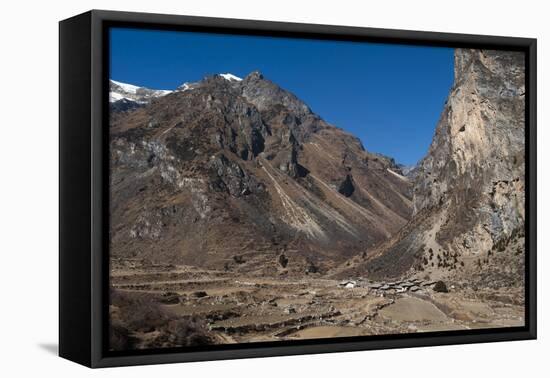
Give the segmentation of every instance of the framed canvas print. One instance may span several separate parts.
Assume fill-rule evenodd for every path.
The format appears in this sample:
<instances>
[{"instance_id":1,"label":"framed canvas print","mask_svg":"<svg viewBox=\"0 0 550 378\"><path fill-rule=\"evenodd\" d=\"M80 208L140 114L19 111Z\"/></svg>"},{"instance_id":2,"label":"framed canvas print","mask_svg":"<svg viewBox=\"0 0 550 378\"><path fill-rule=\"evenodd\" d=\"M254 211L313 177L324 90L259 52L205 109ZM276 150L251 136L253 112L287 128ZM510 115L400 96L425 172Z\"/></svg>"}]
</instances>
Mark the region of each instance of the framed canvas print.
<instances>
[{"instance_id":1,"label":"framed canvas print","mask_svg":"<svg viewBox=\"0 0 550 378\"><path fill-rule=\"evenodd\" d=\"M92 11L60 22L60 356L91 367L144 364L528 339L536 338L536 184L535 179L536 41L532 39L101 11Z\"/></svg>"}]
</instances>

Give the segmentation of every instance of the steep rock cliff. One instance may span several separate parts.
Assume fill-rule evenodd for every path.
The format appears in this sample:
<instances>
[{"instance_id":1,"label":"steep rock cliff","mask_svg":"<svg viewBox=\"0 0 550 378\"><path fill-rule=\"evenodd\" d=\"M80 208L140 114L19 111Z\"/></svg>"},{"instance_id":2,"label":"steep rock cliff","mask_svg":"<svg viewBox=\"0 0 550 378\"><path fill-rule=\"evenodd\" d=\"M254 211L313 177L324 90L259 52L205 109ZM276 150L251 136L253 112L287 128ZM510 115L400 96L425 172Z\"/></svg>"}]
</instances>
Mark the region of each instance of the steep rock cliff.
<instances>
[{"instance_id":1,"label":"steep rock cliff","mask_svg":"<svg viewBox=\"0 0 550 378\"><path fill-rule=\"evenodd\" d=\"M472 274L471 264L481 269L482 265L491 265L489 257L497 252L510 257L506 261L513 266L514 276L510 281L517 282L522 279L522 274L525 213L525 70L524 54L519 52L456 49L454 83L438 123L432 143L426 156L416 168L413 199L414 215L410 223L388 242L381 246L368 266L372 275L394 276L409 271L425 270L437 275Z\"/></svg>"}]
</instances>

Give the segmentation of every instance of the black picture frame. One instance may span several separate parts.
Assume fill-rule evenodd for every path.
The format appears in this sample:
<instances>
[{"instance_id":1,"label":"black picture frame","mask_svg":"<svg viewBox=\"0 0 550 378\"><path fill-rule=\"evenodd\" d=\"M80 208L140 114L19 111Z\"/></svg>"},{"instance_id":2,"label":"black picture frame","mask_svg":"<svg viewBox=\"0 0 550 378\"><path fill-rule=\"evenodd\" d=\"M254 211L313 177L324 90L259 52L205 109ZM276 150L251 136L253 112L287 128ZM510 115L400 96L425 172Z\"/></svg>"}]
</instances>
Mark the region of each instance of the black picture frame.
<instances>
[{"instance_id":1,"label":"black picture frame","mask_svg":"<svg viewBox=\"0 0 550 378\"><path fill-rule=\"evenodd\" d=\"M536 339L536 227L536 39L336 26L213 18L93 10L62 21L59 25L59 187L59 356L90 367L102 367L304 354L519 340ZM286 342L257 343L189 348L137 351L121 353L109 352L106 347L108 284L108 128L108 28L115 26L160 30L175 30L282 37L375 42L452 47L463 47L523 51L526 55L526 207L526 265L525 295L526 323L524 327L343 338Z\"/></svg>"}]
</instances>

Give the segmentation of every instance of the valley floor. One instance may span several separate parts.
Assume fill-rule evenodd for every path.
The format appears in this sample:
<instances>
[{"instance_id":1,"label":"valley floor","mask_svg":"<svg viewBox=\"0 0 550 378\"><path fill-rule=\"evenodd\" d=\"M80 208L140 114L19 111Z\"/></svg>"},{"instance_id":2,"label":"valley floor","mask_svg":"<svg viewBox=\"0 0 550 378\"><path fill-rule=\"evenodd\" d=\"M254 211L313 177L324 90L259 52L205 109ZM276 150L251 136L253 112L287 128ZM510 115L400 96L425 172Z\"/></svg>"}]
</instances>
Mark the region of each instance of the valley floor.
<instances>
[{"instance_id":1,"label":"valley floor","mask_svg":"<svg viewBox=\"0 0 550 378\"><path fill-rule=\"evenodd\" d=\"M516 298L522 298L520 289L509 288L505 289L470 290L460 284L450 285L447 293L433 291L434 282L412 276L397 282L374 282L364 279L341 281L310 275L300 278L243 276L234 272L212 271L186 266L144 264L137 260L112 260L111 285L118 293L147 296L172 318L196 317L202 322L212 343L237 343L406 333L524 326L524 305ZM147 342L160 334L157 328L129 330L134 341L133 348L149 348L152 344ZM125 310L111 305L111 314ZM162 347L176 346L165 340Z\"/></svg>"}]
</instances>

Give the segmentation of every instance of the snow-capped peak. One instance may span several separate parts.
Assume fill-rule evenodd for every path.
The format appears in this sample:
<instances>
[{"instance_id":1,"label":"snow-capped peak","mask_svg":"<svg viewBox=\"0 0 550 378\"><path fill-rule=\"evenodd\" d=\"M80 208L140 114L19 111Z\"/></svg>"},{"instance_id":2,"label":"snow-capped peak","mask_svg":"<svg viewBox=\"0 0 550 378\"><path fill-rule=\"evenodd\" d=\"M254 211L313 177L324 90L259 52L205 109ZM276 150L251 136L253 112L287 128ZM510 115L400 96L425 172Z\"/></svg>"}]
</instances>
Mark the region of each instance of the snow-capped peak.
<instances>
[{"instance_id":1,"label":"snow-capped peak","mask_svg":"<svg viewBox=\"0 0 550 378\"><path fill-rule=\"evenodd\" d=\"M110 92L110 102L115 102L119 100L126 99L122 94L115 92Z\"/></svg>"},{"instance_id":2,"label":"snow-capped peak","mask_svg":"<svg viewBox=\"0 0 550 378\"><path fill-rule=\"evenodd\" d=\"M230 73L227 73L223 74L219 74L220 76L229 81L242 81L242 78L239 77Z\"/></svg>"},{"instance_id":3,"label":"snow-capped peak","mask_svg":"<svg viewBox=\"0 0 550 378\"><path fill-rule=\"evenodd\" d=\"M131 101L143 104L149 102L152 98L161 97L173 92L174 91L168 90L161 90L151 89L121 82L110 80L110 102L115 102L120 100L124 100Z\"/></svg>"},{"instance_id":4,"label":"snow-capped peak","mask_svg":"<svg viewBox=\"0 0 550 378\"><path fill-rule=\"evenodd\" d=\"M110 80L111 82L112 83L119 87L125 92L135 94L140 87L130 84L119 82L114 80Z\"/></svg>"},{"instance_id":5,"label":"snow-capped peak","mask_svg":"<svg viewBox=\"0 0 550 378\"><path fill-rule=\"evenodd\" d=\"M177 88L176 91L185 91L191 89L191 85L188 83L186 82L184 83Z\"/></svg>"},{"instance_id":6,"label":"snow-capped peak","mask_svg":"<svg viewBox=\"0 0 550 378\"><path fill-rule=\"evenodd\" d=\"M198 81L200 82L185 82L176 89L176 92L181 92L191 90L196 88L200 86L202 82L203 81ZM228 81L233 82L238 82L243 80L239 77L230 73L224 73L222 74L216 74L212 76L218 76L223 78Z\"/></svg>"}]
</instances>

